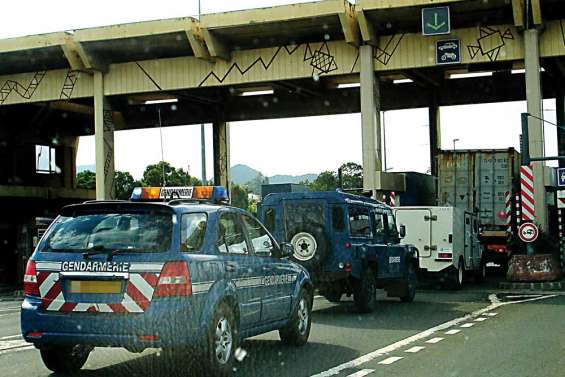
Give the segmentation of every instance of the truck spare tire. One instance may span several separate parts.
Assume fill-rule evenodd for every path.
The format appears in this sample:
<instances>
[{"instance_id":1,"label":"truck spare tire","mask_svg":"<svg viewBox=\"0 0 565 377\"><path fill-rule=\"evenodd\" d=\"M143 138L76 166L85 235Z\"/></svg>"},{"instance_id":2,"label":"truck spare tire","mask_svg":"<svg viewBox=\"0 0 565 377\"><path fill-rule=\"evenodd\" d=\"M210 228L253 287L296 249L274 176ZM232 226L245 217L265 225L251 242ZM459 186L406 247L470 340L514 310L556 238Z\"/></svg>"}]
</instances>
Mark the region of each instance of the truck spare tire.
<instances>
[{"instance_id":1,"label":"truck spare tire","mask_svg":"<svg viewBox=\"0 0 565 377\"><path fill-rule=\"evenodd\" d=\"M311 273L315 275L319 270L329 251L329 244L328 237L324 234L323 230L318 227L310 226L302 226L291 229L289 233L290 242L294 248L294 253L292 257L292 260L302 265Z\"/></svg>"}]
</instances>

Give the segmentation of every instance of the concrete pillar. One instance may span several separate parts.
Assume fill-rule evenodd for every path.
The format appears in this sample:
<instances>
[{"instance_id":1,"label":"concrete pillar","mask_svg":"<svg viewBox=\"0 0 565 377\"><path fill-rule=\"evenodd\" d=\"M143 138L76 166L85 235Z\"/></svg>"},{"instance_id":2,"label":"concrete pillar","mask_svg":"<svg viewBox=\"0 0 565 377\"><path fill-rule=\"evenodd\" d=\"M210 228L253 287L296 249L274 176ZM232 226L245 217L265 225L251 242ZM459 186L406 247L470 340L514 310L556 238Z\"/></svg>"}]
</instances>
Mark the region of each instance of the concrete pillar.
<instances>
[{"instance_id":1,"label":"concrete pillar","mask_svg":"<svg viewBox=\"0 0 565 377\"><path fill-rule=\"evenodd\" d=\"M114 179L114 129L113 114L108 101L104 95L104 80L103 73L96 71L94 74L94 104L95 126L95 150L96 172L96 200L110 200L115 198Z\"/></svg>"},{"instance_id":2,"label":"concrete pillar","mask_svg":"<svg viewBox=\"0 0 565 377\"><path fill-rule=\"evenodd\" d=\"M229 192L230 175L229 177L230 161L230 127L228 122L215 122L213 125L213 149L214 171L214 184L224 186Z\"/></svg>"},{"instance_id":3,"label":"concrete pillar","mask_svg":"<svg viewBox=\"0 0 565 377\"><path fill-rule=\"evenodd\" d=\"M527 110L529 114L536 117L529 116L529 148L531 157L539 157L544 156L544 134L542 122L538 119L543 117L542 110L542 99L540 65L539 52L539 31L535 29L524 30L525 72L527 102ZM548 231L547 209L544 176L544 162L533 162L534 184L534 195L536 219L544 231Z\"/></svg>"},{"instance_id":4,"label":"concrete pillar","mask_svg":"<svg viewBox=\"0 0 565 377\"><path fill-rule=\"evenodd\" d=\"M378 172L382 171L381 137L380 110L381 106L380 95L380 86L378 78L375 74L373 54L373 46L369 45L364 45L360 47L360 85L361 107L362 133L363 182L363 186L364 190L372 190L375 196L378 188L376 185Z\"/></svg>"},{"instance_id":5,"label":"concrete pillar","mask_svg":"<svg viewBox=\"0 0 565 377\"><path fill-rule=\"evenodd\" d=\"M565 127L565 89L561 88L558 91L556 98L556 106L557 124L561 127ZM561 128L557 128L558 156L565 156L565 129ZM559 160L559 167L565 167L565 160Z\"/></svg>"},{"instance_id":6,"label":"concrete pillar","mask_svg":"<svg viewBox=\"0 0 565 377\"><path fill-rule=\"evenodd\" d=\"M437 93L434 93L430 99L429 112L429 135L430 153L431 175L437 177L438 175L438 156L441 144L441 133L440 114L440 110L438 98Z\"/></svg>"}]
</instances>

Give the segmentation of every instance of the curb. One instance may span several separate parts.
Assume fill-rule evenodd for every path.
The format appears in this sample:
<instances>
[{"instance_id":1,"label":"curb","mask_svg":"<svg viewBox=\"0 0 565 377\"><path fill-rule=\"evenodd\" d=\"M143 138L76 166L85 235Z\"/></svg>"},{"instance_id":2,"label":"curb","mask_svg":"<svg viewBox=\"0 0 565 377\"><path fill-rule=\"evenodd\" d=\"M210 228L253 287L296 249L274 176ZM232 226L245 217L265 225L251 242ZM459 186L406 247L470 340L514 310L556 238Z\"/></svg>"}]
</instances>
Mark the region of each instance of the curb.
<instances>
[{"instance_id":1,"label":"curb","mask_svg":"<svg viewBox=\"0 0 565 377\"><path fill-rule=\"evenodd\" d=\"M499 282L499 289L521 290L540 291L556 291L565 290L565 283L559 281L557 282Z\"/></svg>"}]
</instances>

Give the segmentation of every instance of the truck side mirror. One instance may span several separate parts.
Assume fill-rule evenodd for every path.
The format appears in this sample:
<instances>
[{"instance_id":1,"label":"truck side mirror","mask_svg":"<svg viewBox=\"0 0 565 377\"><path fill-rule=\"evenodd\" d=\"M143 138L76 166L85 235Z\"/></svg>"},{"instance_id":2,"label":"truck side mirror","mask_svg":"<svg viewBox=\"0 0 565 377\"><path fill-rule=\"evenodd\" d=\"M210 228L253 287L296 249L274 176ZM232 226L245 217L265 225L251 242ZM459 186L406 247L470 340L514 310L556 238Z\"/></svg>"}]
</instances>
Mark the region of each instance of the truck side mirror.
<instances>
[{"instance_id":1,"label":"truck side mirror","mask_svg":"<svg viewBox=\"0 0 565 377\"><path fill-rule=\"evenodd\" d=\"M405 238L406 234L406 226L403 224L401 224L399 228L399 234L400 238Z\"/></svg>"}]
</instances>

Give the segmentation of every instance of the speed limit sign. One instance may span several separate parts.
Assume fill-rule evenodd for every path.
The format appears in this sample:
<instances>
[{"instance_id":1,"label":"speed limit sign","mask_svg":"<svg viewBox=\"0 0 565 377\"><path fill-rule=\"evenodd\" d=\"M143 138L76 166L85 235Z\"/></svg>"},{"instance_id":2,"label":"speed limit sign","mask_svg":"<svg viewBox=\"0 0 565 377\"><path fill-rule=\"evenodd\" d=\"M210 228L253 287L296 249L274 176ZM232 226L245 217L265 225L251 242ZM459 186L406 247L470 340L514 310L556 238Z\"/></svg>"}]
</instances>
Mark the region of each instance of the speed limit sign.
<instances>
[{"instance_id":1,"label":"speed limit sign","mask_svg":"<svg viewBox=\"0 0 565 377\"><path fill-rule=\"evenodd\" d=\"M533 242L538 238L539 232L538 228L535 224L531 223L525 223L520 226L518 231L519 237L523 242L529 243Z\"/></svg>"}]
</instances>

